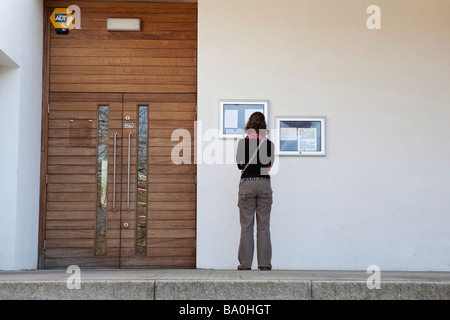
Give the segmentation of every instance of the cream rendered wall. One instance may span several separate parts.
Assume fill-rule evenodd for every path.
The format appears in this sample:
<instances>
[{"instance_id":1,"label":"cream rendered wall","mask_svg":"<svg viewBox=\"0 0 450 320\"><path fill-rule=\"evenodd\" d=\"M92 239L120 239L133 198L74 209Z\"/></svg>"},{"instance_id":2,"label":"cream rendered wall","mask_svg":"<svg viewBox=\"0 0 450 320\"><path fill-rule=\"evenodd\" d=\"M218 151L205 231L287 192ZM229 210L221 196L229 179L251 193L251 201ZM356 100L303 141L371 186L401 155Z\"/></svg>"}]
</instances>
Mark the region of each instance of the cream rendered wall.
<instances>
[{"instance_id":1,"label":"cream rendered wall","mask_svg":"<svg viewBox=\"0 0 450 320\"><path fill-rule=\"evenodd\" d=\"M36 269L37 265L38 243L39 201L40 177L40 161L42 93L42 54L43 4L42 0L1 0L0 5L0 270Z\"/></svg>"},{"instance_id":2,"label":"cream rendered wall","mask_svg":"<svg viewBox=\"0 0 450 320\"><path fill-rule=\"evenodd\" d=\"M270 99L270 125L273 130L274 116L325 116L327 120L327 156L320 158L281 157L277 159L279 168L272 178L274 197L272 222L273 266L280 269L365 269L374 263L384 270L450 270L450 125L450 2L445 0L399 0L395 1L359 0L199 0L198 89L199 152L198 156L197 263L198 268L236 268L240 228L237 204L239 172L234 164L221 164L218 156L223 148L223 159L234 159L229 148L213 134L218 127L218 99ZM371 4L381 7L381 30L370 30L366 27L367 9Z\"/></svg>"}]
</instances>

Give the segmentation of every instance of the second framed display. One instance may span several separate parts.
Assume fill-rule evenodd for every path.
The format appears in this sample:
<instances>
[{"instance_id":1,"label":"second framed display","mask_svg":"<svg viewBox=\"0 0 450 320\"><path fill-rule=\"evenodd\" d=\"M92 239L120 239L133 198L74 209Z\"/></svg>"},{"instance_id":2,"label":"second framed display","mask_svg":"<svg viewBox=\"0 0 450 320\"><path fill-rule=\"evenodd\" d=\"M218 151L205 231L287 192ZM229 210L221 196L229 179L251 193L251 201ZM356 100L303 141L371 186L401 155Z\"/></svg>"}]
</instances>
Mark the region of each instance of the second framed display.
<instances>
[{"instance_id":1,"label":"second framed display","mask_svg":"<svg viewBox=\"0 0 450 320\"><path fill-rule=\"evenodd\" d=\"M303 156L325 156L325 117L276 117L276 126L278 130L277 153L280 155Z\"/></svg>"}]
</instances>

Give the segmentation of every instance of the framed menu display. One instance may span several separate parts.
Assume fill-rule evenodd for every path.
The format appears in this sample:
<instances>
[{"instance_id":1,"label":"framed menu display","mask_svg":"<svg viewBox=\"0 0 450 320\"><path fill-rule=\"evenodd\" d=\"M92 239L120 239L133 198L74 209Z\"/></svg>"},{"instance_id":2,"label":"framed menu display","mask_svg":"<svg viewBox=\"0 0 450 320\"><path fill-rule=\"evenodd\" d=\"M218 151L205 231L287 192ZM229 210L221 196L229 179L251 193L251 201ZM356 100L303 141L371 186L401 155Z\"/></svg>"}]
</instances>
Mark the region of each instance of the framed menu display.
<instances>
[{"instance_id":1,"label":"framed menu display","mask_svg":"<svg viewBox=\"0 0 450 320\"><path fill-rule=\"evenodd\" d=\"M303 156L325 156L325 117L276 117L276 127L278 131L277 151L278 155Z\"/></svg>"},{"instance_id":2,"label":"framed menu display","mask_svg":"<svg viewBox=\"0 0 450 320\"><path fill-rule=\"evenodd\" d=\"M266 100L247 101L243 100L220 100L219 103L220 107L219 114L220 117L219 122L219 132L221 138L243 138L245 135L245 127L248 120L253 113L258 111L264 114L267 122L268 122L268 101Z\"/></svg>"}]
</instances>

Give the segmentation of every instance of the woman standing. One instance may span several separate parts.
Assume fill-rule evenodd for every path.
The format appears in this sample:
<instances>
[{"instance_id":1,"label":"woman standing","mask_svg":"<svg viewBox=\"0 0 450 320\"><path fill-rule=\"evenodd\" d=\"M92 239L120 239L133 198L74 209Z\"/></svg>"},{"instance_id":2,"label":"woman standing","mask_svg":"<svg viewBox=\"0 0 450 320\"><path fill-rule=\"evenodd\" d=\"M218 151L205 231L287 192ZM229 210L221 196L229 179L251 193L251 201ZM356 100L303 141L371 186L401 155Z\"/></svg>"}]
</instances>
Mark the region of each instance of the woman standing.
<instances>
[{"instance_id":1,"label":"woman standing","mask_svg":"<svg viewBox=\"0 0 450 320\"><path fill-rule=\"evenodd\" d=\"M267 130L267 126L264 115L260 112L255 112L250 117L246 126L247 136L243 139L239 141L237 151L236 157L238 168L242 171L239 188L239 202L241 231L238 257L239 263L238 270L251 270L254 252L254 235L253 235L255 216L257 223L257 248L258 268L261 270L271 270L272 251L270 233L270 217L272 202L272 190L269 172L274 160L274 146L272 142L266 138Z\"/></svg>"}]
</instances>

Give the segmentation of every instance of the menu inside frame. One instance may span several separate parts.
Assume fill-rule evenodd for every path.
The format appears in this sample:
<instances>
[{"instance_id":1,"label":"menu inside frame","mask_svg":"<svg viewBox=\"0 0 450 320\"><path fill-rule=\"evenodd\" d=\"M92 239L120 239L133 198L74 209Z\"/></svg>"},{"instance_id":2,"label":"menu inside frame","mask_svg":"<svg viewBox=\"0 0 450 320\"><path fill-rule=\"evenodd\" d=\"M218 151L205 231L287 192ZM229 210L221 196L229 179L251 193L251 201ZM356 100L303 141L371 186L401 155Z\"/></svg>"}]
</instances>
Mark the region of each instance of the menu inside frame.
<instances>
[{"instance_id":1,"label":"menu inside frame","mask_svg":"<svg viewBox=\"0 0 450 320\"><path fill-rule=\"evenodd\" d=\"M291 117L289 118L277 118L277 126L279 130L278 153L280 155L292 155L297 156L308 155L325 156L325 117L305 118L295 118Z\"/></svg>"},{"instance_id":2,"label":"menu inside frame","mask_svg":"<svg viewBox=\"0 0 450 320\"><path fill-rule=\"evenodd\" d=\"M245 127L251 115L256 112L262 112L267 118L268 110L268 101L243 101L231 100L225 101L223 99L220 103L220 118L219 122L220 126L219 130L221 138L243 138L245 135Z\"/></svg>"}]
</instances>

